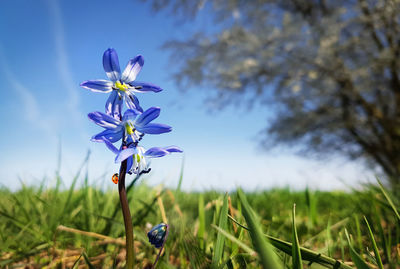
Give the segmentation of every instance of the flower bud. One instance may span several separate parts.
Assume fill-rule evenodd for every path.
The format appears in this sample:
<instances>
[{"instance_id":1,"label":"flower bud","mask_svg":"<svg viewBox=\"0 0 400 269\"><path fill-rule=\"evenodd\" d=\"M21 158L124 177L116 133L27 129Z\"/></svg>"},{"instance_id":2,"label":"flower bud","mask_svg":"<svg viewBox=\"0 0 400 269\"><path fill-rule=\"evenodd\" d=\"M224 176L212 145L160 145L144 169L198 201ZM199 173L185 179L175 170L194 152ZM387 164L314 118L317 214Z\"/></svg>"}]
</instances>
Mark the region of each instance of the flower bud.
<instances>
[{"instance_id":1,"label":"flower bud","mask_svg":"<svg viewBox=\"0 0 400 269\"><path fill-rule=\"evenodd\" d=\"M162 247L168 235L168 225L164 223L160 223L152 228L147 234L148 238L149 238L149 242L157 248L158 248Z\"/></svg>"}]
</instances>

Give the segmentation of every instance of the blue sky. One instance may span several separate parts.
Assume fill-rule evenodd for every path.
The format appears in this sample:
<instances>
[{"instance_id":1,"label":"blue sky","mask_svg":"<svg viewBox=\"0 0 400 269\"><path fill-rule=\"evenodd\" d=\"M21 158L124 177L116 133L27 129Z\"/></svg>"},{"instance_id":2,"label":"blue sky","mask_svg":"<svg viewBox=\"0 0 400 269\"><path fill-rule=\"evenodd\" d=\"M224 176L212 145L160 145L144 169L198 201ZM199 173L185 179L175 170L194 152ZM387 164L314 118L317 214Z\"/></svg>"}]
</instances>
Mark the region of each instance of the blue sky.
<instances>
[{"instance_id":1,"label":"blue sky","mask_svg":"<svg viewBox=\"0 0 400 269\"><path fill-rule=\"evenodd\" d=\"M87 113L98 110L103 111L108 94L94 93L79 87L80 82L90 79L106 79L102 66L102 55L105 49L112 47L118 51L121 68L138 53L144 56L145 64L137 80L151 82L162 87L164 91L157 93L137 94L143 107L161 106L161 114L157 121L173 126L173 132L157 136L146 136L142 144L147 147L177 145L184 149L185 162L183 187L187 190L219 189L230 190L238 186L251 190L281 186L287 186L298 189L308 185L320 189L344 188L343 181L350 186L366 180L370 175L359 165L338 158L323 163L305 159L278 148L270 152L264 152L257 147L258 134L266 126L268 115L274 112L262 107L257 107L250 111L230 107L220 112L209 113L205 101L208 89L192 89L184 94L178 90L170 76L171 62L167 51L161 49L162 44L171 38L183 37L198 29L213 31L212 23L204 10L194 22L179 23L168 13L153 13L148 5L138 1L118 1L116 6L109 1L53 0L17 0L0 2L0 111L2 126L0 137L0 184L13 188L20 186L20 180L30 185L46 177L51 185L57 165L57 157L61 143L62 155L61 173L67 186L87 153L90 149L89 178L92 183L107 187L114 187L110 176L118 170L118 165L114 164L114 155L101 144L90 142L90 137L102 130L87 119ZM163 184L176 187L183 155L176 154L152 161L153 172L144 179L151 185Z\"/></svg>"}]
</instances>

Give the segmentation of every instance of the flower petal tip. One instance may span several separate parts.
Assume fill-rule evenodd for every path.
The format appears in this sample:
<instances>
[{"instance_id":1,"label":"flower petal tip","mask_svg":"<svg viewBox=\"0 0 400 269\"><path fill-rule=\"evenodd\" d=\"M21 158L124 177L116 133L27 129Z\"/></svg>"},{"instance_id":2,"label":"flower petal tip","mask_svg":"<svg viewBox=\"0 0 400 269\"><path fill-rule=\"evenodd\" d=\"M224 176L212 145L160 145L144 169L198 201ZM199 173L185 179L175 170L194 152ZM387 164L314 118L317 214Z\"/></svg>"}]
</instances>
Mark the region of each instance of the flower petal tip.
<instances>
[{"instance_id":1,"label":"flower petal tip","mask_svg":"<svg viewBox=\"0 0 400 269\"><path fill-rule=\"evenodd\" d=\"M137 58L139 64L142 66L144 65L144 57L140 54L139 54L134 58Z\"/></svg>"},{"instance_id":2,"label":"flower petal tip","mask_svg":"<svg viewBox=\"0 0 400 269\"><path fill-rule=\"evenodd\" d=\"M118 57L117 53L114 49L110 48L104 52L103 57L103 67L106 73L108 78L114 82L120 79L120 69Z\"/></svg>"},{"instance_id":3,"label":"flower petal tip","mask_svg":"<svg viewBox=\"0 0 400 269\"><path fill-rule=\"evenodd\" d=\"M171 146L167 147L164 149L171 153L175 152L179 153L183 153L183 150L180 148L176 146Z\"/></svg>"},{"instance_id":4,"label":"flower petal tip","mask_svg":"<svg viewBox=\"0 0 400 269\"><path fill-rule=\"evenodd\" d=\"M96 138L95 137L94 135L90 140L90 141L95 142L104 142Z\"/></svg>"}]
</instances>

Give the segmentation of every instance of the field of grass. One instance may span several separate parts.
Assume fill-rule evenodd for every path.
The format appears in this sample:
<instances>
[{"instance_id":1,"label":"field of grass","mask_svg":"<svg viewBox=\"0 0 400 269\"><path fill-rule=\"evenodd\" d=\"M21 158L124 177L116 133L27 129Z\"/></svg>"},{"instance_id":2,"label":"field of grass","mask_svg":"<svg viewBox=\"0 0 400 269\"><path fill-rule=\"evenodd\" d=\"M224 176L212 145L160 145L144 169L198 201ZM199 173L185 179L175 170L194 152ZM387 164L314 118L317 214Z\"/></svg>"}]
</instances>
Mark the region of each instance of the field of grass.
<instances>
[{"instance_id":1,"label":"field of grass","mask_svg":"<svg viewBox=\"0 0 400 269\"><path fill-rule=\"evenodd\" d=\"M226 194L217 192L188 193L175 189L151 188L140 181L128 188L128 198L133 216L135 245L135 262L137 268L150 268L158 252L149 242L146 235L153 225L163 222L170 224L170 231L164 252L156 268L356 268L400 268L400 218L396 209L399 204L396 195L378 185L365 186L360 190L322 192L318 191L291 191L287 189L275 189L253 193L244 193L240 190ZM49 188L43 183L36 186L22 186L20 190L12 192L4 188L0 189L0 268L123 268L125 263L124 238L124 226L116 188L105 191L89 185L87 177L81 178L78 173L71 186L64 186L61 178L55 177L53 187ZM78 189L77 185L82 179L84 183Z\"/></svg>"}]
</instances>

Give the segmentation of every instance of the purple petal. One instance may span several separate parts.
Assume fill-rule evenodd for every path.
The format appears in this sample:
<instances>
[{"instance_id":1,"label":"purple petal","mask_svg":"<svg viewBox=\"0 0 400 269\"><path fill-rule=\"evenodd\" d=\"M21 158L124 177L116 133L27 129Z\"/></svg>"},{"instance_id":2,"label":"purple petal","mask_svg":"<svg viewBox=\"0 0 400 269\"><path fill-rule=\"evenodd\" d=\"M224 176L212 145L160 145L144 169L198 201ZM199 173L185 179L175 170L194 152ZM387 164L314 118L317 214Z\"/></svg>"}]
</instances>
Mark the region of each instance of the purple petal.
<instances>
[{"instance_id":1,"label":"purple petal","mask_svg":"<svg viewBox=\"0 0 400 269\"><path fill-rule=\"evenodd\" d=\"M117 53L114 49L110 48L104 52L103 57L103 66L108 78L114 82L120 79L120 69L118 57Z\"/></svg>"},{"instance_id":2,"label":"purple petal","mask_svg":"<svg viewBox=\"0 0 400 269\"><path fill-rule=\"evenodd\" d=\"M141 107L137 98L134 94L135 93L130 92L126 92L125 95L125 101L128 108L132 109L136 109L141 112L143 112L143 109Z\"/></svg>"},{"instance_id":3,"label":"purple petal","mask_svg":"<svg viewBox=\"0 0 400 269\"><path fill-rule=\"evenodd\" d=\"M164 124L154 123L150 123L142 127L137 127L137 130L140 132L150 134L159 134L169 132L173 129L169 126Z\"/></svg>"},{"instance_id":4,"label":"purple petal","mask_svg":"<svg viewBox=\"0 0 400 269\"><path fill-rule=\"evenodd\" d=\"M136 125L140 127L142 127L149 123L153 120L159 116L160 112L160 108L158 107L151 107L142 113L136 120Z\"/></svg>"},{"instance_id":5,"label":"purple petal","mask_svg":"<svg viewBox=\"0 0 400 269\"><path fill-rule=\"evenodd\" d=\"M138 153L137 152L136 148L128 148L119 152L115 159L115 163L121 162L123 161L134 154ZM127 170L129 171L128 168Z\"/></svg>"},{"instance_id":6,"label":"purple petal","mask_svg":"<svg viewBox=\"0 0 400 269\"><path fill-rule=\"evenodd\" d=\"M169 152L163 148L159 147L153 147L149 149L143 154L147 157L155 158L158 157L162 157L168 154L169 154Z\"/></svg>"},{"instance_id":7,"label":"purple petal","mask_svg":"<svg viewBox=\"0 0 400 269\"><path fill-rule=\"evenodd\" d=\"M116 119L106 114L99 112L96 111L88 114L89 119L96 123L98 125L104 128L111 129L117 128L120 122Z\"/></svg>"},{"instance_id":8,"label":"purple petal","mask_svg":"<svg viewBox=\"0 0 400 269\"><path fill-rule=\"evenodd\" d=\"M169 147L164 147L165 150L171 153L174 152L178 152L180 153L184 151L179 148L180 147L174 146L167 146Z\"/></svg>"},{"instance_id":9,"label":"purple petal","mask_svg":"<svg viewBox=\"0 0 400 269\"><path fill-rule=\"evenodd\" d=\"M106 102L105 109L106 113L116 119L120 119L123 100L122 99L118 93L118 91L113 91Z\"/></svg>"},{"instance_id":10,"label":"purple petal","mask_svg":"<svg viewBox=\"0 0 400 269\"><path fill-rule=\"evenodd\" d=\"M141 114L141 112L135 109L129 109L125 111L123 117L123 121L130 120L134 120L137 116Z\"/></svg>"},{"instance_id":11,"label":"purple petal","mask_svg":"<svg viewBox=\"0 0 400 269\"><path fill-rule=\"evenodd\" d=\"M134 89L130 89L131 91L138 92L147 92L151 91L154 92L158 92L162 91L162 88L156 85L150 83L133 81L128 84L132 87L134 87Z\"/></svg>"},{"instance_id":12,"label":"purple petal","mask_svg":"<svg viewBox=\"0 0 400 269\"><path fill-rule=\"evenodd\" d=\"M91 140L97 142L104 142L105 140L105 139L111 142L112 143L116 142L122 138L123 133L122 129L117 131L116 130L112 130L108 129L104 131L94 136L93 136Z\"/></svg>"},{"instance_id":13,"label":"purple petal","mask_svg":"<svg viewBox=\"0 0 400 269\"><path fill-rule=\"evenodd\" d=\"M106 93L111 91L112 89L113 84L111 81L105 80L87 80L89 81L85 81L80 84L81 87L88 89L94 92L102 92Z\"/></svg>"},{"instance_id":14,"label":"purple petal","mask_svg":"<svg viewBox=\"0 0 400 269\"><path fill-rule=\"evenodd\" d=\"M142 56L141 55L137 55L137 56L129 61L122 75L121 80L124 82L129 83L135 80L142 67L144 64L144 60Z\"/></svg>"},{"instance_id":15,"label":"purple petal","mask_svg":"<svg viewBox=\"0 0 400 269\"><path fill-rule=\"evenodd\" d=\"M107 148L111 150L114 154L118 154L119 152L119 151L111 142L106 139L103 139L103 142L106 144Z\"/></svg>"}]
</instances>

